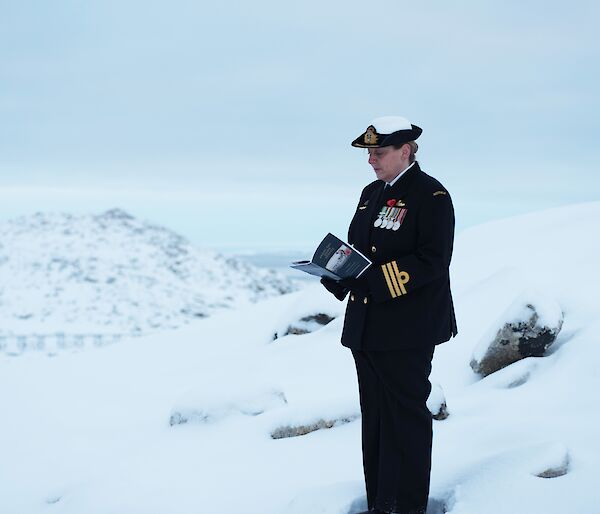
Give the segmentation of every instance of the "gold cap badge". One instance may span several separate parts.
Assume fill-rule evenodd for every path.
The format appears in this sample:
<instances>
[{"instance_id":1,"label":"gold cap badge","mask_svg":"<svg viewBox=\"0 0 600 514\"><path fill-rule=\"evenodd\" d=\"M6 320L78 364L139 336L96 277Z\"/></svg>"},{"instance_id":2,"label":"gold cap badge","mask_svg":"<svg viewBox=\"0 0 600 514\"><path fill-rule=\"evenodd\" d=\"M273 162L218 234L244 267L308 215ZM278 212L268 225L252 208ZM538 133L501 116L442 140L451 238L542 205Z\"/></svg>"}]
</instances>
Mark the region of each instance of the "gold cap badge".
<instances>
[{"instance_id":1,"label":"gold cap badge","mask_svg":"<svg viewBox=\"0 0 600 514\"><path fill-rule=\"evenodd\" d=\"M366 131L364 135L364 143L367 145L372 145L377 144L378 138L378 136L374 127L373 126L369 126Z\"/></svg>"}]
</instances>

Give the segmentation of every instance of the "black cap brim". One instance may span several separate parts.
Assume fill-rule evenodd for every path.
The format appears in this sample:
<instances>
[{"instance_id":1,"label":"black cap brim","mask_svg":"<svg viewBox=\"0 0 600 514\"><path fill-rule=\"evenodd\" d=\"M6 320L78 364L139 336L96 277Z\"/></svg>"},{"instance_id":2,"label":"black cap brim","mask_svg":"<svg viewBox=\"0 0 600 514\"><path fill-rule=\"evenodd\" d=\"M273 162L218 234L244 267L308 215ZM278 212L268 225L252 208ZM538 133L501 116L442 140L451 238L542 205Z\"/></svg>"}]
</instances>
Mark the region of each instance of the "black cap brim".
<instances>
[{"instance_id":1,"label":"black cap brim","mask_svg":"<svg viewBox=\"0 0 600 514\"><path fill-rule=\"evenodd\" d=\"M373 148L404 144L417 139L422 133L422 129L415 125L411 124L411 130L400 130L387 135L378 134L380 141L374 144L365 144L365 139L366 131L357 138L351 143L352 146L362 148Z\"/></svg>"}]
</instances>

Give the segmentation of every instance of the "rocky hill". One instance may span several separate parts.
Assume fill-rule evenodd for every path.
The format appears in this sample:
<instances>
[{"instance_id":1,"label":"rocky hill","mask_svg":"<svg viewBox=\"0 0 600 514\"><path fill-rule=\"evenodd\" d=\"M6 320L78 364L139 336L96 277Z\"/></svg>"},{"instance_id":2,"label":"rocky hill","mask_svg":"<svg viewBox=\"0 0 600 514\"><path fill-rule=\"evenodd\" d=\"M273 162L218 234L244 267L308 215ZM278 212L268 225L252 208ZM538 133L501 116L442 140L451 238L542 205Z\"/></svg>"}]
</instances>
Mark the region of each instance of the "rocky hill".
<instances>
[{"instance_id":1,"label":"rocky hill","mask_svg":"<svg viewBox=\"0 0 600 514\"><path fill-rule=\"evenodd\" d=\"M0 224L0 336L22 334L78 331L105 334L142 334L183 325L195 319L206 317L217 311L292 291L295 287L283 276L210 251L198 249L181 236L166 228L138 219L118 208L96 215L75 215L60 213L38 213Z\"/></svg>"}]
</instances>

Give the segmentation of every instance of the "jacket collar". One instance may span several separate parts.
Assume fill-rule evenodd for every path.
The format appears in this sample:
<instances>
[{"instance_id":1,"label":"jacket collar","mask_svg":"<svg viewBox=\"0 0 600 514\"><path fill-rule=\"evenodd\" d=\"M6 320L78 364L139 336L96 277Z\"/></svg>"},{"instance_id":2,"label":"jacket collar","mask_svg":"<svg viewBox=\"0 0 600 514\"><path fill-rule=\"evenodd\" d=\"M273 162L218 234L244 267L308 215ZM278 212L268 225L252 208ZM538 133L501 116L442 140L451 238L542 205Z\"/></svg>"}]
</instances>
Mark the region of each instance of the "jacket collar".
<instances>
[{"instance_id":1,"label":"jacket collar","mask_svg":"<svg viewBox=\"0 0 600 514\"><path fill-rule=\"evenodd\" d=\"M383 199L386 200L392 198L396 198L400 197L406 193L410 187L416 176L420 174L421 170L418 162L416 160L412 166L390 187L385 190L383 194ZM381 189L385 187L385 182L382 182Z\"/></svg>"}]
</instances>

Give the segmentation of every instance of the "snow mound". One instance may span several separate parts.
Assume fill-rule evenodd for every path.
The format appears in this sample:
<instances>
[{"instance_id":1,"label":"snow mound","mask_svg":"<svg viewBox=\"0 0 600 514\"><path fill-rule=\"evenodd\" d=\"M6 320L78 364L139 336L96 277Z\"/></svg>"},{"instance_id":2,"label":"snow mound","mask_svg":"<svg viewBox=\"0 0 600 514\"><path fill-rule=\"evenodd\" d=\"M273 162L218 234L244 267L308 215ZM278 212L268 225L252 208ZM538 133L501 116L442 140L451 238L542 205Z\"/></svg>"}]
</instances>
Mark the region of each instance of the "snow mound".
<instances>
[{"instance_id":1,"label":"snow mound","mask_svg":"<svg viewBox=\"0 0 600 514\"><path fill-rule=\"evenodd\" d=\"M538 362L539 358L529 357L518 361L486 377L482 381L485 387L503 388L507 389L519 387L527 383L532 377L538 366Z\"/></svg>"},{"instance_id":2,"label":"snow mound","mask_svg":"<svg viewBox=\"0 0 600 514\"><path fill-rule=\"evenodd\" d=\"M306 288L297 295L294 301L276 320L273 339L278 339L290 335L300 335L312 332L319 329L328 324L334 319L343 315L345 305L337 300L330 293L323 294L324 289L319 283ZM314 293L319 290L319 294Z\"/></svg>"},{"instance_id":3,"label":"snow mound","mask_svg":"<svg viewBox=\"0 0 600 514\"><path fill-rule=\"evenodd\" d=\"M457 236L451 270L453 278L453 292L457 295L476 287L495 275L509 270L512 276L504 286L498 288L499 292L510 291L515 284L520 291L525 283L541 290L550 290L566 313L572 312L586 317L597 312L595 293L600 287L600 273L596 272L596 263L600 250L600 240L594 236L600 217L600 202L592 202L536 212L529 214L500 220L467 229Z\"/></svg>"},{"instance_id":4,"label":"snow mound","mask_svg":"<svg viewBox=\"0 0 600 514\"><path fill-rule=\"evenodd\" d=\"M189 423L212 423L222 419L229 415L237 413L247 416L257 416L272 408L287 404L284 393L273 390L251 395L240 392L232 398L225 400L222 395L208 394L204 391L190 391L180 402L181 406L174 409L170 415L169 424L173 425Z\"/></svg>"},{"instance_id":5,"label":"snow mound","mask_svg":"<svg viewBox=\"0 0 600 514\"><path fill-rule=\"evenodd\" d=\"M360 481L355 482L331 484L317 486L300 491L282 510L287 514L304 514L308 513L323 514L354 514L367 510L367 505L363 498L358 498L351 500L352 497L357 497L361 494L364 487Z\"/></svg>"},{"instance_id":6,"label":"snow mound","mask_svg":"<svg viewBox=\"0 0 600 514\"><path fill-rule=\"evenodd\" d=\"M165 228L137 219L120 209L113 209L98 215L80 215L39 213L0 224L0 335L66 332L106 334L141 334L178 327L198 319L206 317L221 309L234 307L291 291L295 288L288 279L277 273L257 268L237 260L226 258L216 253L196 248L181 236Z\"/></svg>"},{"instance_id":7,"label":"snow mound","mask_svg":"<svg viewBox=\"0 0 600 514\"><path fill-rule=\"evenodd\" d=\"M432 382L432 386L431 391L426 403L428 408L432 415L433 419L440 421L448 418L449 414L445 397L441 385L436 382Z\"/></svg>"},{"instance_id":8,"label":"snow mound","mask_svg":"<svg viewBox=\"0 0 600 514\"><path fill-rule=\"evenodd\" d=\"M563 443L552 443L544 446L537 457L531 468L531 474L541 478L555 478L567 474L569 470L570 458L569 452L567 446Z\"/></svg>"}]
</instances>

